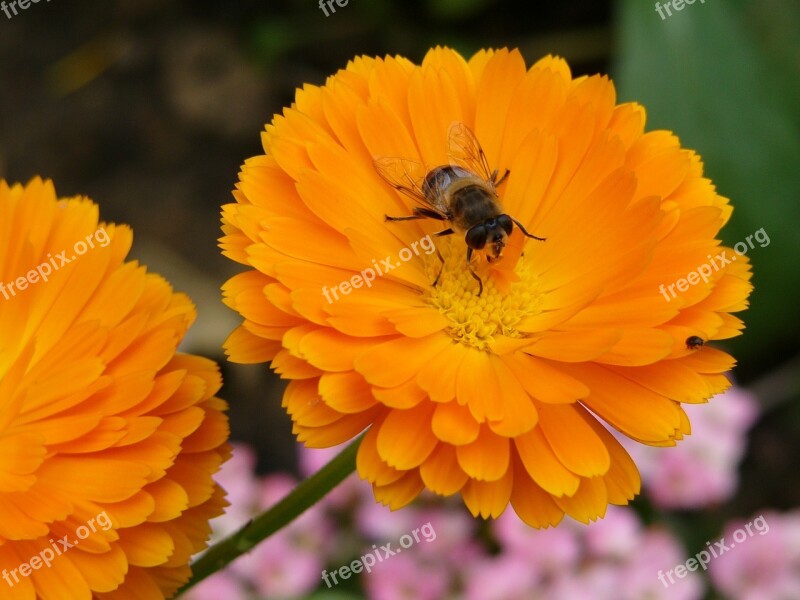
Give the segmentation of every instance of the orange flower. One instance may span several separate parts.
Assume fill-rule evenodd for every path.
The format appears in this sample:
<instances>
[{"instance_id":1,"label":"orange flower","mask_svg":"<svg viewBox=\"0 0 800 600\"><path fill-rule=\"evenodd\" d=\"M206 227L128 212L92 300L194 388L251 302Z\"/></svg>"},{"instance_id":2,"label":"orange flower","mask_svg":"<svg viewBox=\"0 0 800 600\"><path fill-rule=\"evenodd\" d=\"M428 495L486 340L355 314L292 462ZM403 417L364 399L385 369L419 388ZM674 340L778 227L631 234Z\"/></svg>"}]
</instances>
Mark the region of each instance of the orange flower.
<instances>
[{"instance_id":1,"label":"orange flower","mask_svg":"<svg viewBox=\"0 0 800 600\"><path fill-rule=\"evenodd\" d=\"M225 344L232 361L271 362L274 370L290 381L283 400L299 439L314 448L341 443L369 427L358 454L358 472L373 485L376 498L396 509L412 501L425 487L442 496L460 493L473 515L498 517L510 502L517 514L534 528L558 523L565 513L585 523L603 515L608 504L626 504L640 489L638 469L600 420L644 444L672 445L690 430L681 403L699 403L726 389L733 358L709 345L690 350L684 341L693 334L712 341L736 336L744 325L729 313L744 309L751 288L746 258L718 268L709 279L668 300L658 290L703 265L721 249L716 236L732 209L702 174L701 160L667 131L644 132L645 110L636 104L617 105L613 84L603 76L573 78L565 61L548 56L527 69L519 51L480 51L468 61L449 49L436 48L417 66L402 58L357 58L320 87L304 85L292 107L275 117L263 136L265 153L244 163L233 203L223 208L223 253L250 268L224 285L225 301L245 319ZM526 238L514 226L504 260L489 265L482 258L471 263L484 285L483 294L467 266L464 234L433 238L439 253L409 250L447 225L432 219L387 223L383 217L409 215L417 204L395 190L377 172L374 160L401 156L429 168L448 163L448 132L452 122L466 123L482 146L491 169L511 173L498 189L503 210L546 243ZM368 283L368 268L386 270Z\"/></svg>"},{"instance_id":2,"label":"orange flower","mask_svg":"<svg viewBox=\"0 0 800 600\"><path fill-rule=\"evenodd\" d=\"M98 207L86 198L57 199L52 183L34 179L27 186L0 184L0 486L0 597L14 599L165 598L189 578L189 557L203 548L210 531L208 520L220 514L225 504L222 491L211 478L228 455L226 404L214 396L221 383L217 365L197 356L175 354L177 347L196 314L188 297L173 292L166 281L133 262L124 262L133 240L129 227L98 223Z\"/></svg>"}]
</instances>

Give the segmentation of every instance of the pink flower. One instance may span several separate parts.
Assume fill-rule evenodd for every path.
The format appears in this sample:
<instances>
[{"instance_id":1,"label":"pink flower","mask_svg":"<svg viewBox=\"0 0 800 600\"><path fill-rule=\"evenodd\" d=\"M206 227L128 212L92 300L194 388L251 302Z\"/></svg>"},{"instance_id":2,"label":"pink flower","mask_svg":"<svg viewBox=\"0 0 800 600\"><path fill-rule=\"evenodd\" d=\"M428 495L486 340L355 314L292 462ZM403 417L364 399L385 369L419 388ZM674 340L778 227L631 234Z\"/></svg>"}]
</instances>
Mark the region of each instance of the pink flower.
<instances>
[{"instance_id":1,"label":"pink flower","mask_svg":"<svg viewBox=\"0 0 800 600\"><path fill-rule=\"evenodd\" d=\"M356 508L356 524L359 531L365 538L377 542L394 542L415 527L419 527L421 523L418 513L412 505L400 511L392 511L387 507L373 501L363 502Z\"/></svg>"},{"instance_id":2,"label":"pink flower","mask_svg":"<svg viewBox=\"0 0 800 600\"><path fill-rule=\"evenodd\" d=\"M476 523L461 506L430 496L433 505L416 505L408 507L401 511L393 511L371 500L361 503L356 510L356 524L359 532L368 540L377 544L391 543L393 548L397 547L401 537L406 536L406 543L413 539L413 551L422 555L440 557L452 563L462 564L476 555L476 543L472 536L476 527Z\"/></svg>"},{"instance_id":3,"label":"pink flower","mask_svg":"<svg viewBox=\"0 0 800 600\"><path fill-rule=\"evenodd\" d=\"M448 564L451 568L463 565L484 554L480 543L474 537L477 523L466 511L463 506L446 500L438 501L436 505L419 507L416 511L417 515L415 528L421 528L417 534L420 540L414 547L414 551L422 558L438 558Z\"/></svg>"},{"instance_id":4,"label":"pink flower","mask_svg":"<svg viewBox=\"0 0 800 600\"><path fill-rule=\"evenodd\" d=\"M496 558L467 565L464 571L468 586L468 596L494 598L489 594L492 583L502 580L499 597L552 600L699 600L703 595L703 582L696 572L668 583L669 590L659 581L658 574L686 561L682 547L671 534L656 528L644 528L632 508L609 507L604 519L587 527L567 520L555 529L536 531L525 526L511 513L503 515L493 526L495 536L501 547L501 554ZM517 586L530 585L527 594L517 591ZM492 577L483 588L481 584L481 577ZM524 577L513 569L518 564L524 571Z\"/></svg>"},{"instance_id":5,"label":"pink flower","mask_svg":"<svg viewBox=\"0 0 800 600\"><path fill-rule=\"evenodd\" d=\"M249 596L245 590L245 586L231 573L227 571L222 571L216 573L200 583L194 588L181 597L184 600L246 600Z\"/></svg>"},{"instance_id":6,"label":"pink flower","mask_svg":"<svg viewBox=\"0 0 800 600\"><path fill-rule=\"evenodd\" d=\"M711 406L715 409L698 413L704 415L710 429L715 427L718 432L730 431L737 432L745 432L754 424L759 414L759 405L755 396L741 388L734 386L720 396L711 400Z\"/></svg>"},{"instance_id":7,"label":"pink flower","mask_svg":"<svg viewBox=\"0 0 800 600\"><path fill-rule=\"evenodd\" d=\"M324 563L319 554L300 549L278 538L273 537L256 547L252 554L244 558L250 558L249 578L263 597L287 599L292 598L303 598L318 587L322 581L322 573Z\"/></svg>"},{"instance_id":8,"label":"pink flower","mask_svg":"<svg viewBox=\"0 0 800 600\"><path fill-rule=\"evenodd\" d=\"M471 564L469 568L464 570L465 588L464 596L465 600L529 600L536 597L537 580L536 569L532 567L532 562L519 555L501 555L496 557L486 558Z\"/></svg>"},{"instance_id":9,"label":"pink flower","mask_svg":"<svg viewBox=\"0 0 800 600\"><path fill-rule=\"evenodd\" d=\"M256 458L255 452L250 446L240 443L232 443L232 456L221 468L215 478L225 489L227 494L227 499L232 505L241 506L254 504L258 490L258 481L255 476Z\"/></svg>"},{"instance_id":10,"label":"pink flower","mask_svg":"<svg viewBox=\"0 0 800 600\"><path fill-rule=\"evenodd\" d=\"M675 448L669 448L664 450L659 473L650 479L649 494L654 503L663 508L677 508L696 509L721 502L733 496L738 481L732 464L714 463L705 456L693 456L696 447L680 451Z\"/></svg>"},{"instance_id":11,"label":"pink flower","mask_svg":"<svg viewBox=\"0 0 800 600\"><path fill-rule=\"evenodd\" d=\"M578 532L584 527L566 519L559 527L535 531L521 521L512 511L507 511L493 523L493 530L502 548L509 553L525 557L530 569L543 577L549 574L571 570L577 565L581 552Z\"/></svg>"},{"instance_id":12,"label":"pink flower","mask_svg":"<svg viewBox=\"0 0 800 600\"><path fill-rule=\"evenodd\" d=\"M645 531L639 544L626 563L621 575L622 591L618 600L640 600L645 597L651 600L698 600L704 596L704 582L698 573L699 565L694 565L695 571L681 570L682 577L678 577L675 570L678 565L685 565L688 557L684 549L672 535L665 530L654 528Z\"/></svg>"},{"instance_id":13,"label":"pink flower","mask_svg":"<svg viewBox=\"0 0 800 600\"><path fill-rule=\"evenodd\" d=\"M621 596L620 585L625 583L620 580L619 565L598 563L587 565L584 569L568 574L562 574L551 583L543 597L546 600L620 600Z\"/></svg>"},{"instance_id":14,"label":"pink flower","mask_svg":"<svg viewBox=\"0 0 800 600\"><path fill-rule=\"evenodd\" d=\"M253 516L259 493L259 483L254 474L256 459L255 454L251 448L244 444L233 444L233 455L223 466L214 478L226 490L226 498L230 505L226 509L224 514L212 521L214 540L223 538L237 530Z\"/></svg>"},{"instance_id":15,"label":"pink flower","mask_svg":"<svg viewBox=\"0 0 800 600\"><path fill-rule=\"evenodd\" d=\"M387 558L372 568L371 573L362 572L361 576L369 600L441 600L447 596L451 581L451 576L448 571L428 562L423 562L412 555L413 550L409 550L404 554L398 554Z\"/></svg>"},{"instance_id":16,"label":"pink flower","mask_svg":"<svg viewBox=\"0 0 800 600\"><path fill-rule=\"evenodd\" d=\"M630 509L614 506L609 506L605 517L585 529L584 537L589 554L594 557L623 560L637 552L642 539L642 527L635 513Z\"/></svg>"},{"instance_id":17,"label":"pink flower","mask_svg":"<svg viewBox=\"0 0 800 600\"><path fill-rule=\"evenodd\" d=\"M728 548L710 562L709 573L713 584L727 596L736 600L783 600L789 598L800 598L800 514L800 509L784 514L765 512L748 522L736 521L726 526L721 539Z\"/></svg>"}]
</instances>

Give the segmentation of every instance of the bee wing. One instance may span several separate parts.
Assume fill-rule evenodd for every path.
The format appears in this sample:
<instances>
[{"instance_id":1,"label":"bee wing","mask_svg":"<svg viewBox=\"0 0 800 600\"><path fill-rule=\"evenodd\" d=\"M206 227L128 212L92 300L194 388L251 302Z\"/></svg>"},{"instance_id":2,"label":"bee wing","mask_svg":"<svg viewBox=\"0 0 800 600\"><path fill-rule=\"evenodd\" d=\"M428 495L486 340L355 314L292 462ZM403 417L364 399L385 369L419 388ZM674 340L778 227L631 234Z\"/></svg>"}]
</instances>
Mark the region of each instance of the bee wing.
<instances>
[{"instance_id":1,"label":"bee wing","mask_svg":"<svg viewBox=\"0 0 800 600\"><path fill-rule=\"evenodd\" d=\"M397 190L419 201L427 202L422 189L422 184L427 173L425 168L422 164L412 160L394 157L379 157L374 160L374 165L377 172L387 183Z\"/></svg>"},{"instance_id":2,"label":"bee wing","mask_svg":"<svg viewBox=\"0 0 800 600\"><path fill-rule=\"evenodd\" d=\"M377 172L389 185L425 206L433 208L444 216L447 214L447 208L444 204L431 202L423 192L422 185L428 173L427 169L419 162L408 159L393 157L380 157L373 160ZM437 198L441 196L438 192L432 195Z\"/></svg>"},{"instance_id":3,"label":"bee wing","mask_svg":"<svg viewBox=\"0 0 800 600\"><path fill-rule=\"evenodd\" d=\"M450 127L448 136L449 144L449 157L451 166L459 166L479 175L487 181L494 182L495 177L494 173L490 167L483 150L474 132L462 122L454 122Z\"/></svg>"}]
</instances>

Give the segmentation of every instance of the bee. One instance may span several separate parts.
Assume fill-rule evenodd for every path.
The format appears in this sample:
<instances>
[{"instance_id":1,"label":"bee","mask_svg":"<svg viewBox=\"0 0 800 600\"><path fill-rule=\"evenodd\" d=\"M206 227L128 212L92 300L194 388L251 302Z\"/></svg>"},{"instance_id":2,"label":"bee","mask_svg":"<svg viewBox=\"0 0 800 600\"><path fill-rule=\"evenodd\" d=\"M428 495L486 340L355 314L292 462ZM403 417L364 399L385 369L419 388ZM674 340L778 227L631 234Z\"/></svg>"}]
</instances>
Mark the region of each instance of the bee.
<instances>
[{"instance_id":1,"label":"bee","mask_svg":"<svg viewBox=\"0 0 800 600\"><path fill-rule=\"evenodd\" d=\"M697 336L691 336L686 339L686 343L687 349L691 349L693 350L703 346L704 345L704 341L701 337Z\"/></svg>"},{"instance_id":2,"label":"bee","mask_svg":"<svg viewBox=\"0 0 800 600\"><path fill-rule=\"evenodd\" d=\"M501 177L497 169L491 169L481 146L474 133L462 122L453 122L448 133L448 151L449 165L442 165L429 170L413 160L391 157L376 158L374 164L377 172L389 185L420 203L408 216L385 216L386 221L403 221L429 218L446 222L449 227L433 234L440 237L454 234L463 235L467 247L466 258L469 272L479 285L479 297L483 290L483 282L473 270L470 262L474 252L484 252L489 263L500 258L515 224L525 236L540 241L546 240L529 233L519 221L504 212L496 190L511 174L507 168ZM442 270L433 283L437 284Z\"/></svg>"}]
</instances>

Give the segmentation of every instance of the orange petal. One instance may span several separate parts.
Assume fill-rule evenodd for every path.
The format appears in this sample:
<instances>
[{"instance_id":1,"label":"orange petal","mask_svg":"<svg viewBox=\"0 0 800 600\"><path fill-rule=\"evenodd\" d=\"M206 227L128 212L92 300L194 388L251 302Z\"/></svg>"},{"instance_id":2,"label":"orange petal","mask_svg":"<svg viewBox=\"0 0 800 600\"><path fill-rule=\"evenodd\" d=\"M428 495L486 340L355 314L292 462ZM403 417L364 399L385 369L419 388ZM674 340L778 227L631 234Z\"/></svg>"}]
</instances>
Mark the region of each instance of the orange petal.
<instances>
[{"instance_id":1,"label":"orange petal","mask_svg":"<svg viewBox=\"0 0 800 600\"><path fill-rule=\"evenodd\" d=\"M389 466L402 470L408 470L420 466L436 446L437 440L430 428L430 424L435 405L429 401L407 410L391 409L380 427L377 440L377 449L380 456Z\"/></svg>"},{"instance_id":2,"label":"orange petal","mask_svg":"<svg viewBox=\"0 0 800 600\"><path fill-rule=\"evenodd\" d=\"M510 441L506 438L496 434L486 427L481 427L478 437L474 442L456 447L458 462L462 469L471 479L481 481L498 481L509 469Z\"/></svg>"}]
</instances>

